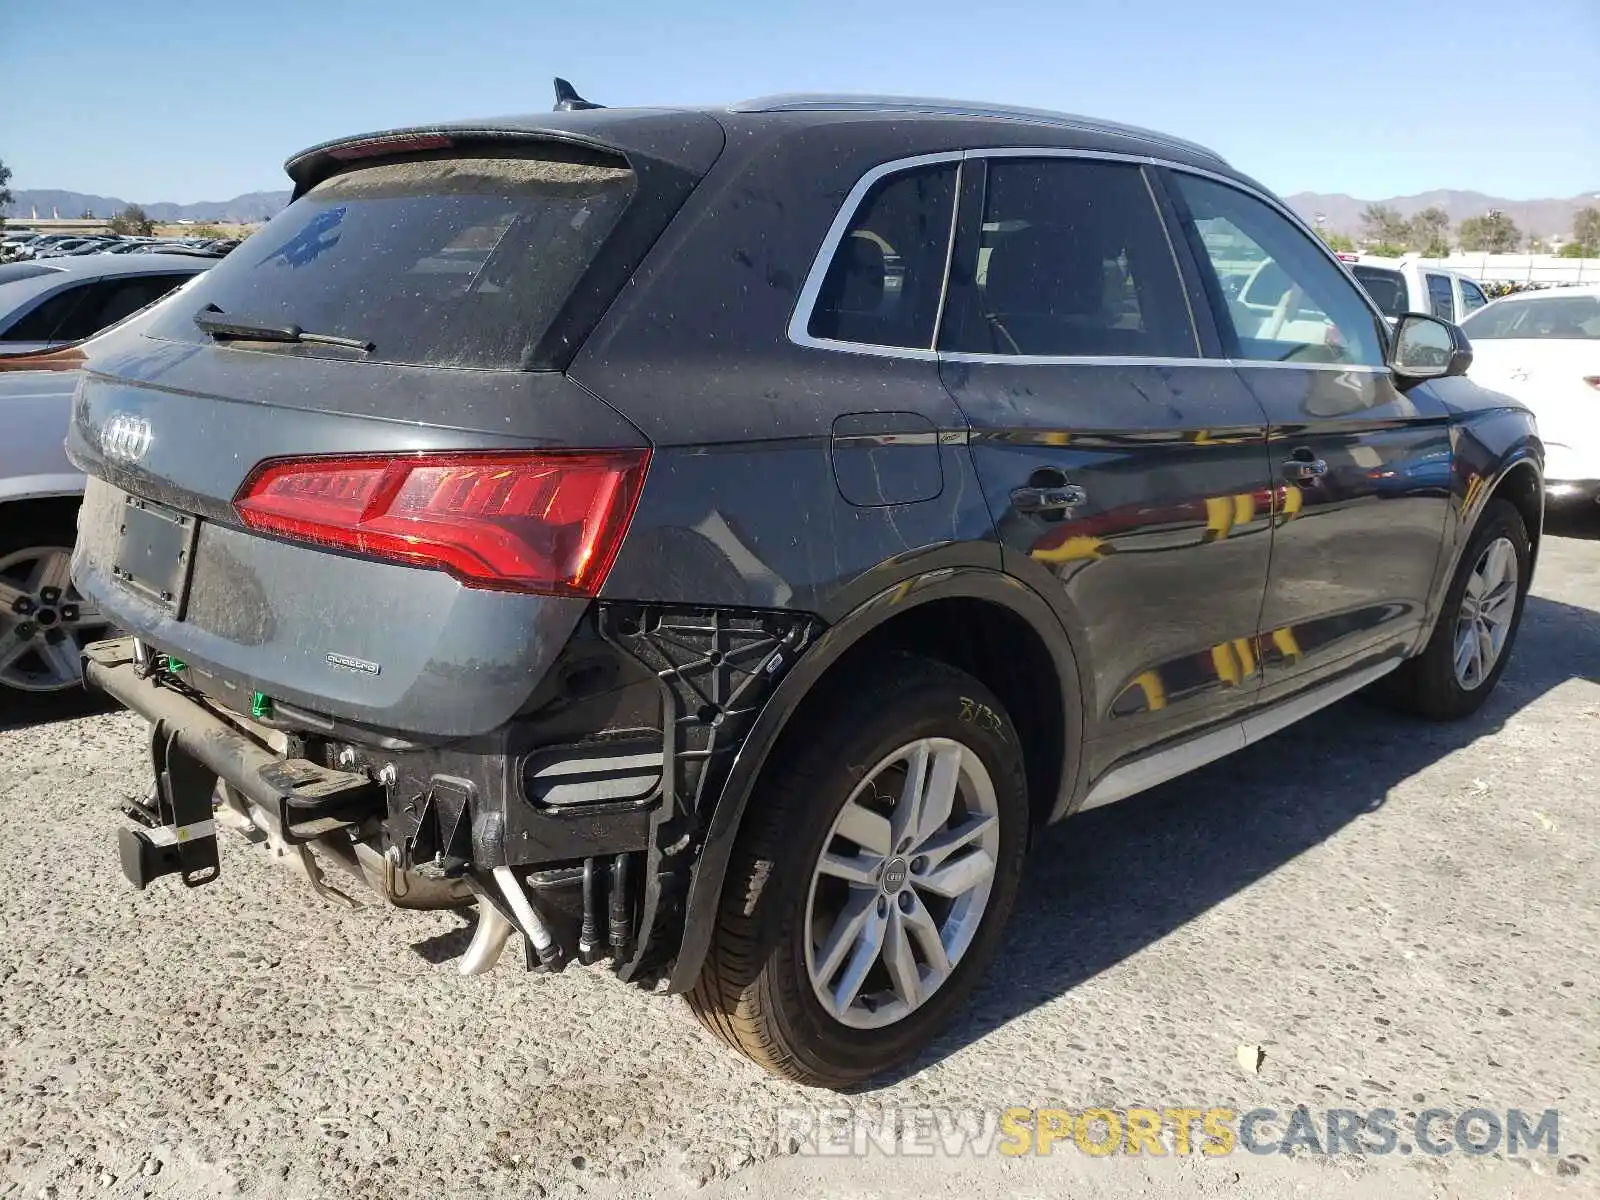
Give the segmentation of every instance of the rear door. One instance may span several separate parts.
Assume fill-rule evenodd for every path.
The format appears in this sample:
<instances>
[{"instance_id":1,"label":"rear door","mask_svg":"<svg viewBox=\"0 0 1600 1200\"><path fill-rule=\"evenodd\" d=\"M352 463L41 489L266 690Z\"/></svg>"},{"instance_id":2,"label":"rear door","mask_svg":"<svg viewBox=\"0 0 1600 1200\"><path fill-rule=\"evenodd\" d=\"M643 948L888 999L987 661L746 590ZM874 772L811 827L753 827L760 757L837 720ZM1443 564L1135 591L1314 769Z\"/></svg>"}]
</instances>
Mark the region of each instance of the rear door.
<instances>
[{"instance_id":1,"label":"rear door","mask_svg":"<svg viewBox=\"0 0 1600 1200\"><path fill-rule=\"evenodd\" d=\"M1454 322L1458 319L1455 301L1454 290L1451 276L1435 272L1428 272L1424 276L1432 315L1446 321Z\"/></svg>"},{"instance_id":2,"label":"rear door","mask_svg":"<svg viewBox=\"0 0 1600 1200\"><path fill-rule=\"evenodd\" d=\"M1195 326L1185 280L1145 169L1136 163L1036 153L993 152L968 158L963 171L962 210L939 346L943 380L970 420L973 457L1012 572L1033 583L1075 627L1092 673L1089 765L1094 771L1141 747L1225 716L1253 700L1259 680L1253 645L1269 559L1272 518L1263 409L1220 354L1208 353Z\"/></svg>"},{"instance_id":3,"label":"rear door","mask_svg":"<svg viewBox=\"0 0 1600 1200\"><path fill-rule=\"evenodd\" d=\"M1329 254L1282 210L1250 191L1207 177L1172 170L1166 176L1186 233L1206 276L1207 293L1238 370L1267 412L1271 464L1283 495L1262 619L1262 650L1266 689L1300 687L1343 668L1352 657L1387 649L1416 635L1421 625L1447 516L1450 491L1451 449L1446 408L1424 383L1399 392L1385 363L1386 332L1374 307ZM1241 254L1268 265L1278 294L1271 306L1247 307L1230 300L1222 280Z\"/></svg>"}]
</instances>

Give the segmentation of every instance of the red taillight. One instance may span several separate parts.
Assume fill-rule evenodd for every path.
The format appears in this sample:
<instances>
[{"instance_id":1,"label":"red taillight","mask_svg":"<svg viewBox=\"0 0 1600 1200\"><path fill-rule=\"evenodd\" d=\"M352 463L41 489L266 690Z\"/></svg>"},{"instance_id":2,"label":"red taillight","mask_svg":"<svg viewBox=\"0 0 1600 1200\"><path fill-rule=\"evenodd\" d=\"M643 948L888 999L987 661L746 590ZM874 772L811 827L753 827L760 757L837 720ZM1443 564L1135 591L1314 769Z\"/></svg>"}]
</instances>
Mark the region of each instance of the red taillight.
<instances>
[{"instance_id":1,"label":"red taillight","mask_svg":"<svg viewBox=\"0 0 1600 1200\"><path fill-rule=\"evenodd\" d=\"M472 586L586 596L597 594L617 553L639 497L649 460L647 449L570 452L425 454L409 456L322 457L272 460L259 464L242 486L233 505L247 527L257 531L418 566L443 569Z\"/></svg>"}]
</instances>

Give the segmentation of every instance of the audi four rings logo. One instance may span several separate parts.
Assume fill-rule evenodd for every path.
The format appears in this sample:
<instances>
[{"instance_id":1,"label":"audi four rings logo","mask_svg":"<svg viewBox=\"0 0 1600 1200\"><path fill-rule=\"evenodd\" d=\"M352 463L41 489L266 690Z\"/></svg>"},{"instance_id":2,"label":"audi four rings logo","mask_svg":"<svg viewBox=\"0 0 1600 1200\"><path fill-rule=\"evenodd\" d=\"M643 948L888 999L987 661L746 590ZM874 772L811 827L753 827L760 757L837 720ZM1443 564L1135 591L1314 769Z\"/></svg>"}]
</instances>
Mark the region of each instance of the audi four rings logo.
<instances>
[{"instance_id":1,"label":"audi four rings logo","mask_svg":"<svg viewBox=\"0 0 1600 1200\"><path fill-rule=\"evenodd\" d=\"M149 422L143 418L124 413L118 413L110 417L102 428L101 437L102 448L107 457L129 463L138 462L147 452L153 437Z\"/></svg>"}]
</instances>

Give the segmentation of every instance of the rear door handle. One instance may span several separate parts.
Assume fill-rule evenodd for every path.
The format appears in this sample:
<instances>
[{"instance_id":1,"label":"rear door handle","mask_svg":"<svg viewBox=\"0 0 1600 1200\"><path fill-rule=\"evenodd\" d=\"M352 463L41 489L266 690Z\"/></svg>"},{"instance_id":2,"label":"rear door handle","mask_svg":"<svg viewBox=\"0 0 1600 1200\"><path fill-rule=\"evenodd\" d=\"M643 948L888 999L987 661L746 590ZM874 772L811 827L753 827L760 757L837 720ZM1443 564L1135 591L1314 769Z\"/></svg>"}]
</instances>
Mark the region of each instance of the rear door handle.
<instances>
[{"instance_id":1,"label":"rear door handle","mask_svg":"<svg viewBox=\"0 0 1600 1200\"><path fill-rule=\"evenodd\" d=\"M1016 489L1011 493L1012 506L1017 512L1036 513L1063 512L1086 502L1088 497L1085 488L1074 484L1063 484L1049 487L1029 486Z\"/></svg>"},{"instance_id":2,"label":"rear door handle","mask_svg":"<svg viewBox=\"0 0 1600 1200\"><path fill-rule=\"evenodd\" d=\"M1303 481L1319 478L1327 473L1328 465L1325 460L1310 457L1302 458L1297 456L1283 463L1283 471L1286 479Z\"/></svg>"}]
</instances>

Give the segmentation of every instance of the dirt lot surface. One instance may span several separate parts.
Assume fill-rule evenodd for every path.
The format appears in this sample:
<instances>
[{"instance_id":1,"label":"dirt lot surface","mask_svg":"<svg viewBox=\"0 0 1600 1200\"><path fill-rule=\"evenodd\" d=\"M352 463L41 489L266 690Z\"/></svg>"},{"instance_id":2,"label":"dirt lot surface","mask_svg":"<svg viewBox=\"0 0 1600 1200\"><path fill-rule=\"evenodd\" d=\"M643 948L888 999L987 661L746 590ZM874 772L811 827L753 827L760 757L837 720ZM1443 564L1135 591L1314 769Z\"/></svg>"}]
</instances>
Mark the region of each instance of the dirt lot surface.
<instances>
[{"instance_id":1,"label":"dirt lot surface","mask_svg":"<svg viewBox=\"0 0 1600 1200\"><path fill-rule=\"evenodd\" d=\"M0 731L0 1197L238 1197L641 1196L936 1198L981 1195L1452 1197L1600 1195L1600 529L1548 538L1514 659L1497 693L1478 718L1450 727L1403 721L1357 698L1198 774L1054 829L1039 846L1003 958L966 1016L905 1077L843 1099L773 1081L711 1043L677 1001L624 988L598 969L530 979L510 954L489 977L464 981L446 959L466 944L459 916L330 907L256 849L228 841L219 883L191 892L167 879L138 894L120 878L114 847L118 799L145 786L144 725L126 713ZM1403 1135L1424 1109L1559 1112L1558 1151L1424 1154L1346 1155L1086 1155L1065 1139L1048 1157L817 1157L793 1131L843 1105L873 1127L923 1111L992 1116L1009 1107L1193 1107L1394 1110Z\"/></svg>"}]
</instances>

